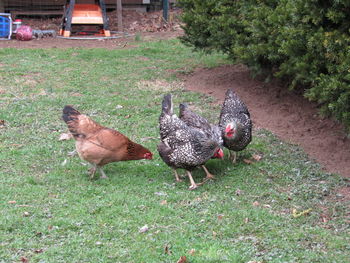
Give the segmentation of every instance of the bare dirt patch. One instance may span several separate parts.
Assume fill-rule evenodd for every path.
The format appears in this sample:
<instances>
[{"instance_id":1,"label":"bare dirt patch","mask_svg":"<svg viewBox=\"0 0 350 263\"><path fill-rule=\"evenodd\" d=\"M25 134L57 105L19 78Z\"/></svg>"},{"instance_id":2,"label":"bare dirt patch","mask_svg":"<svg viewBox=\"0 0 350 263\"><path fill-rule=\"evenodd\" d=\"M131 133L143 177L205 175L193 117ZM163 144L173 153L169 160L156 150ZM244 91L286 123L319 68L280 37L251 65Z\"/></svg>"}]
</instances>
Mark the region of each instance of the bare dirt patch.
<instances>
[{"instance_id":1,"label":"bare dirt patch","mask_svg":"<svg viewBox=\"0 0 350 263\"><path fill-rule=\"evenodd\" d=\"M254 125L268 129L284 140L294 144L300 145L310 157L318 162L328 171L333 173L337 173L345 177L350 177L350 140L344 131L344 127L332 119L325 118L321 118L318 113L318 109L316 104L311 103L299 95L289 91L275 83L267 84L257 80L252 79L249 70L244 65L228 65L210 69L198 69L192 74L185 79L185 88L193 91L197 91L209 94L217 98L218 103L222 103L226 91L229 87L237 92L241 98L247 105L250 111Z\"/></svg>"}]
</instances>

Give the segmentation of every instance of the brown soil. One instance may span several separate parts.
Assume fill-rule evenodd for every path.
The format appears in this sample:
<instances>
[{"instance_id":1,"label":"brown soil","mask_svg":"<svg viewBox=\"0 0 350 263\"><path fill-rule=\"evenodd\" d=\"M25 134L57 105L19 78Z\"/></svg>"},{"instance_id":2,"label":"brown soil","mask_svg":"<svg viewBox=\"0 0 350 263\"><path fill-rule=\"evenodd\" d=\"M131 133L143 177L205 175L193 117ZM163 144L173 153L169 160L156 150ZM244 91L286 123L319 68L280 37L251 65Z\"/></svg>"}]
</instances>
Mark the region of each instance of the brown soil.
<instances>
[{"instance_id":1,"label":"brown soil","mask_svg":"<svg viewBox=\"0 0 350 263\"><path fill-rule=\"evenodd\" d=\"M247 105L250 110L255 126L261 127L270 130L284 140L300 145L309 155L323 166L327 171L340 174L345 177L350 177L350 140L344 131L344 127L332 120L319 117L317 105L309 102L299 95L290 92L276 83L266 84L260 81L252 79L247 68L241 65L225 66L212 69L199 69L185 79L186 88L192 90L209 94L217 98L220 104L228 87L234 89ZM129 11L124 13L124 31L129 33L130 37L105 40L74 40L55 38L46 38L27 41L0 41L0 48L8 47L19 48L70 48L74 47L97 48L118 49L135 45L133 34L139 31L143 40L153 39L170 38L181 35L182 31L176 18L177 11L171 11L171 22L167 26L161 18L161 12L141 13ZM58 30L60 19L40 20L28 19L23 22L37 29L53 29ZM116 30L115 14L110 14L111 30Z\"/></svg>"}]
</instances>

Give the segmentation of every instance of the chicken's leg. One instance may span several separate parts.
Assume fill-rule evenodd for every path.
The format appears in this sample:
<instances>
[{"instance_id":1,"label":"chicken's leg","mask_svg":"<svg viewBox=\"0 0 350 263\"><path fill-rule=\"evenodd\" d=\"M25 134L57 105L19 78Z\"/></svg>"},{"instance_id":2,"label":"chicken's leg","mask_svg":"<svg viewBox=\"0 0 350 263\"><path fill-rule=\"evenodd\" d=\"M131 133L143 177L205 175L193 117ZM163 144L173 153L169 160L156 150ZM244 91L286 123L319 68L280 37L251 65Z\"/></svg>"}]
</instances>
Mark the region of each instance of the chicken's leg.
<instances>
[{"instance_id":1,"label":"chicken's leg","mask_svg":"<svg viewBox=\"0 0 350 263\"><path fill-rule=\"evenodd\" d=\"M232 162L234 165L236 162L237 153L234 151L229 150L229 158Z\"/></svg>"},{"instance_id":2,"label":"chicken's leg","mask_svg":"<svg viewBox=\"0 0 350 263\"><path fill-rule=\"evenodd\" d=\"M206 174L206 179L205 177L204 182L211 179L216 179L214 175L210 173L204 165L200 166L202 167Z\"/></svg>"},{"instance_id":3,"label":"chicken's leg","mask_svg":"<svg viewBox=\"0 0 350 263\"><path fill-rule=\"evenodd\" d=\"M96 172L96 168L97 169L95 164L92 165L94 166L89 169L90 176L90 179L93 179Z\"/></svg>"},{"instance_id":4,"label":"chicken's leg","mask_svg":"<svg viewBox=\"0 0 350 263\"><path fill-rule=\"evenodd\" d=\"M190 174L192 173L186 170L188 176L190 180L191 184L189 188L191 190L193 190L197 188L198 186L193 179L192 175Z\"/></svg>"},{"instance_id":5,"label":"chicken's leg","mask_svg":"<svg viewBox=\"0 0 350 263\"><path fill-rule=\"evenodd\" d=\"M102 168L103 167L98 167L99 171L100 171L101 175L100 179L108 179L108 178L104 172Z\"/></svg>"},{"instance_id":6,"label":"chicken's leg","mask_svg":"<svg viewBox=\"0 0 350 263\"><path fill-rule=\"evenodd\" d=\"M179 177L178 173L177 173L176 169L173 169L174 171L175 178L177 182L182 182L182 181Z\"/></svg>"}]
</instances>

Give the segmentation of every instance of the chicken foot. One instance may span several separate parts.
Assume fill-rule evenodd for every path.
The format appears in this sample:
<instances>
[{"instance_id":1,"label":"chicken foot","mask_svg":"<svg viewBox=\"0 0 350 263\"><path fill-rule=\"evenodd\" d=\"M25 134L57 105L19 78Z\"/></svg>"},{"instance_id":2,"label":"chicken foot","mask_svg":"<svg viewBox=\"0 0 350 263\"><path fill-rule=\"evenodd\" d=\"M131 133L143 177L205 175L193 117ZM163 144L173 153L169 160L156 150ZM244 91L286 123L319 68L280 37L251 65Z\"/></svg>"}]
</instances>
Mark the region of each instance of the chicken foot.
<instances>
[{"instance_id":1,"label":"chicken foot","mask_svg":"<svg viewBox=\"0 0 350 263\"><path fill-rule=\"evenodd\" d=\"M102 168L103 167L98 167L99 170L101 174L100 179L108 179L108 178L104 172Z\"/></svg>"},{"instance_id":2,"label":"chicken foot","mask_svg":"<svg viewBox=\"0 0 350 263\"><path fill-rule=\"evenodd\" d=\"M104 172L101 167L94 164L92 168L89 169L90 177L90 179L93 179L96 173L97 168L98 169L101 175L100 179L106 179L108 178Z\"/></svg>"},{"instance_id":3,"label":"chicken foot","mask_svg":"<svg viewBox=\"0 0 350 263\"><path fill-rule=\"evenodd\" d=\"M96 165L94 165L89 169L90 179L90 180L94 178L97 168Z\"/></svg>"},{"instance_id":4,"label":"chicken foot","mask_svg":"<svg viewBox=\"0 0 350 263\"><path fill-rule=\"evenodd\" d=\"M229 160L231 160L234 165L236 162L237 157L237 153L234 151L229 150Z\"/></svg>"},{"instance_id":5,"label":"chicken foot","mask_svg":"<svg viewBox=\"0 0 350 263\"><path fill-rule=\"evenodd\" d=\"M176 182L182 182L182 181L179 176L176 170L177 169L172 169L174 170L174 174L175 176Z\"/></svg>"},{"instance_id":6,"label":"chicken foot","mask_svg":"<svg viewBox=\"0 0 350 263\"><path fill-rule=\"evenodd\" d=\"M198 186L198 184L196 184L191 174L192 173L186 170L186 172L190 180L191 184L189 188L189 190L193 190L197 188Z\"/></svg>"},{"instance_id":7,"label":"chicken foot","mask_svg":"<svg viewBox=\"0 0 350 263\"><path fill-rule=\"evenodd\" d=\"M210 173L204 165L200 166L202 167L206 174L206 178L204 179L203 183L207 181L208 180L212 180L216 179L214 175Z\"/></svg>"}]
</instances>

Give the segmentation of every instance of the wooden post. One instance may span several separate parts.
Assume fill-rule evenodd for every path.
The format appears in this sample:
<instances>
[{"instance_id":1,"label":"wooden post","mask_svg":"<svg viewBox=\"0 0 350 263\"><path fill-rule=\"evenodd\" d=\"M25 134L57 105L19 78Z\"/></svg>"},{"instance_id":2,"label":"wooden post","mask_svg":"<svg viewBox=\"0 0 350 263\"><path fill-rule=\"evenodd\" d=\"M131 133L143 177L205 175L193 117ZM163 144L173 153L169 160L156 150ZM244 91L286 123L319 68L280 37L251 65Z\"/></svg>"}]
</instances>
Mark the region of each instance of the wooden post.
<instances>
[{"instance_id":1,"label":"wooden post","mask_svg":"<svg viewBox=\"0 0 350 263\"><path fill-rule=\"evenodd\" d=\"M116 0L117 14L117 18L118 30L119 32L123 32L123 28L122 15L122 4L121 0Z\"/></svg>"},{"instance_id":2,"label":"wooden post","mask_svg":"<svg viewBox=\"0 0 350 263\"><path fill-rule=\"evenodd\" d=\"M0 0L0 13L4 13L5 12L4 1L5 0Z\"/></svg>"},{"instance_id":3,"label":"wooden post","mask_svg":"<svg viewBox=\"0 0 350 263\"><path fill-rule=\"evenodd\" d=\"M163 0L163 17L165 21L168 21L169 5L169 1L167 0Z\"/></svg>"}]
</instances>

